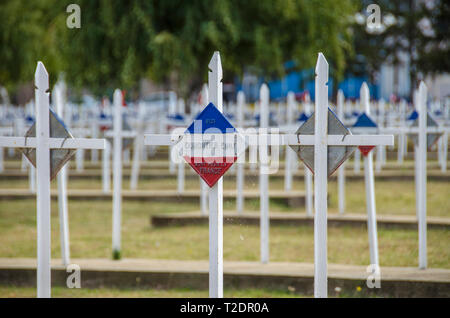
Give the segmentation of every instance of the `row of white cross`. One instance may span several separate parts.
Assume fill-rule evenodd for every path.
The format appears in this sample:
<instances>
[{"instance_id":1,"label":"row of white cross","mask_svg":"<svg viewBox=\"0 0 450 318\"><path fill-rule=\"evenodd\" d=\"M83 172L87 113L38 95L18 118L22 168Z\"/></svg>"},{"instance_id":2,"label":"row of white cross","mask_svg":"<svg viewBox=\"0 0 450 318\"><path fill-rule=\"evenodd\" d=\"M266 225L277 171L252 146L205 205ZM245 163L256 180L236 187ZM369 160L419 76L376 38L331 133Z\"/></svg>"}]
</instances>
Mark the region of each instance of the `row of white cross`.
<instances>
[{"instance_id":1,"label":"row of white cross","mask_svg":"<svg viewBox=\"0 0 450 318\"><path fill-rule=\"evenodd\" d=\"M298 145L314 147L314 203L315 217L314 221L315 241L315 297L327 297L327 206L328 146L393 146L393 136L371 135L328 135L328 63L323 55L319 54L316 67L314 135L285 134L281 135L259 135L260 156L264 156L269 145ZM36 137L0 137L0 147L36 148L37 187L38 283L38 297L50 297L50 149L105 149L105 141L101 139L71 138L52 138L49 134L49 114L48 75L42 63L38 62L35 78L36 88ZM223 297L223 186L221 177L216 184L208 190L209 205L210 297ZM121 145L123 137L136 137L136 132L130 133L121 131L122 109L120 91L116 90L114 96L114 157L113 252L115 258L120 258L121 188ZM426 182L426 149L422 152L423 148L426 143L426 116L420 116L418 130L409 129L413 132L419 132L419 167L421 183L418 200L419 213L420 267L426 268ZM365 161L369 232L371 240L371 263L378 264L376 241L376 223L375 214L372 157L370 152ZM209 64L208 89L209 100L222 112L222 70L219 52L215 52ZM65 168L58 176L60 219L62 242L68 242L66 185L67 180ZM268 200L261 203L261 255L263 263L268 261ZM143 137L145 145L174 145L183 139L183 135L166 135L147 134ZM422 82L419 93L420 99L419 114L426 114L426 88ZM268 173L260 173L260 193L268 193ZM268 126L268 107L260 107L267 110L260 115L261 129ZM263 85L261 92L261 103L268 103L269 95L267 86ZM56 93L57 113L62 117L63 97ZM369 113L368 90L363 90L361 96L367 112ZM69 263L69 250L68 243L62 246L64 263ZM238 177L237 184L238 189L243 187L243 180ZM238 104L243 102L243 96L238 97ZM238 174L243 165L238 163ZM268 167L260 165L261 172ZM242 201L237 205L242 207Z\"/></svg>"},{"instance_id":2,"label":"row of white cross","mask_svg":"<svg viewBox=\"0 0 450 318\"><path fill-rule=\"evenodd\" d=\"M314 220L315 236L315 276L314 291L316 297L327 297L327 187L328 171L327 167L328 157L327 151L328 146L393 145L393 136L349 135L327 135L328 109L328 64L324 56L320 52L316 68L316 87L314 135L298 135L292 134L280 135L275 140L277 145L291 145L314 146L314 179L315 195L314 200L315 216ZM223 297L223 236L222 177L209 191L210 209L209 213L210 253L210 267L209 271L210 297ZM208 83L209 95L209 100L222 112L222 70L219 53L215 52L209 64L209 79ZM174 145L182 139L183 135L156 135L146 134L144 140L146 145ZM261 202L261 231L267 231L268 227L267 203ZM268 191L266 178L268 174L260 174L260 191ZM268 89L264 85L261 90L261 103L268 103ZM262 113L260 119L262 128L268 124L268 113ZM262 259L265 260L266 244L262 240L261 245ZM271 143L267 143L262 146L266 147ZM262 164L260 169L266 169Z\"/></svg>"}]
</instances>

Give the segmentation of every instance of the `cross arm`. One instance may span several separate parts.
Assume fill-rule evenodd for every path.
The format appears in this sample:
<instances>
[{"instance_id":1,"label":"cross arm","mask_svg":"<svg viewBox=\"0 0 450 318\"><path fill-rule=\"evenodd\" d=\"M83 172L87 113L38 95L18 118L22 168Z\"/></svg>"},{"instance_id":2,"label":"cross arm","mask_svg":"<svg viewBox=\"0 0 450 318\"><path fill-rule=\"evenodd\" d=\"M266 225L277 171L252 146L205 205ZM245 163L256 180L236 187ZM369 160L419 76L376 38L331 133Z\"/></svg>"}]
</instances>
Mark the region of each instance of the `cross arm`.
<instances>
[{"instance_id":1,"label":"cross arm","mask_svg":"<svg viewBox=\"0 0 450 318\"><path fill-rule=\"evenodd\" d=\"M105 139L77 138L49 138L49 148L54 149L105 149ZM36 148L37 141L35 137L0 137L0 146L10 148Z\"/></svg>"},{"instance_id":2,"label":"cross arm","mask_svg":"<svg viewBox=\"0 0 450 318\"><path fill-rule=\"evenodd\" d=\"M394 127L390 128L380 128L380 130L384 133L389 133L396 134L400 133L417 134L420 132L419 127L399 127L395 128ZM450 132L450 127L445 127L441 126L435 127L430 127L430 126L426 128L426 133L441 133Z\"/></svg>"},{"instance_id":3,"label":"cross arm","mask_svg":"<svg viewBox=\"0 0 450 318\"><path fill-rule=\"evenodd\" d=\"M241 136L245 137L248 145L257 145L262 144L271 146L292 145L305 145L312 146L315 144L314 135L279 134L250 134L240 133ZM390 146L394 145L394 137L391 135L328 135L327 142L328 146L377 146L381 145ZM181 141L186 134L146 134L144 137L144 145L157 145L161 146L166 145L174 145ZM224 138L224 134L206 134L209 141L213 136L215 140L220 138Z\"/></svg>"},{"instance_id":4,"label":"cross arm","mask_svg":"<svg viewBox=\"0 0 450 318\"><path fill-rule=\"evenodd\" d=\"M120 133L120 137L125 138L131 138L136 137L137 133L134 131L121 131ZM108 137L114 137L114 130L110 130L106 132L105 131L105 136Z\"/></svg>"}]
</instances>

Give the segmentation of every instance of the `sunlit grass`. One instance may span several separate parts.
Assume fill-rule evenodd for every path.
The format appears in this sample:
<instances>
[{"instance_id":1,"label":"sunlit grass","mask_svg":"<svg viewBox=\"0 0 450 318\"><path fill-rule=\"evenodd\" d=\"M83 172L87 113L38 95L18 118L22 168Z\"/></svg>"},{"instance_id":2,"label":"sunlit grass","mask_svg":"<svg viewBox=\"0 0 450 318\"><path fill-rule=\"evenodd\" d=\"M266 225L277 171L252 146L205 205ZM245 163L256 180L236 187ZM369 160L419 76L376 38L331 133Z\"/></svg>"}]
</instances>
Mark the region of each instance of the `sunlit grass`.
<instances>
[{"instance_id":1,"label":"sunlit grass","mask_svg":"<svg viewBox=\"0 0 450 318\"><path fill-rule=\"evenodd\" d=\"M124 258L170 259L185 260L208 260L208 225L157 228L151 227L149 219L151 214L165 212L174 212L179 209L179 204L134 202L124 202L122 220L122 254ZM69 217L71 252L72 258L111 258L112 203L96 201L87 202L71 201L69 205ZM36 257L36 225L35 204L33 200L0 202L0 257ZM270 226L270 257L271 261L313 262L314 246L313 226ZM328 232L328 260L332 263L365 265L369 263L368 235L365 227L329 227ZM381 266L417 266L418 238L416 230L379 228L379 242L380 262ZM247 225L225 225L224 230L224 259L238 261L259 261L259 227ZM428 234L428 254L430 267L450 268L450 249L449 245L450 231L443 229L429 229ZM52 257L60 258L59 223L56 201L52 205ZM184 208L192 210L196 205L183 204Z\"/></svg>"}]
</instances>

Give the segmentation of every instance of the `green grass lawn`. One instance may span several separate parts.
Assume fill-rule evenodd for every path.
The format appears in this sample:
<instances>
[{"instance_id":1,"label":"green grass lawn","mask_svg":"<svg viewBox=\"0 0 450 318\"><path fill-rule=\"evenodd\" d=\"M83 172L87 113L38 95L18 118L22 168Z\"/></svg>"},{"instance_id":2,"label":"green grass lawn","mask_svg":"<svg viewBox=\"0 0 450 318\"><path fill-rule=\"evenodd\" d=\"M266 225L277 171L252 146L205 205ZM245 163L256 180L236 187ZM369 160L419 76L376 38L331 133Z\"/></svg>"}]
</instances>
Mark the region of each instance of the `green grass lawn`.
<instances>
[{"instance_id":1,"label":"green grass lawn","mask_svg":"<svg viewBox=\"0 0 450 318\"><path fill-rule=\"evenodd\" d=\"M415 215L415 187L414 182L406 181L375 181L375 187L377 214L410 215ZM450 217L450 182L428 181L427 186L427 214L431 216ZM346 181L346 205L348 213L366 213L365 185L363 180L358 181ZM165 180L140 180L139 189L176 190L177 184L176 177ZM68 185L70 189L101 189L101 180L71 180ZM329 213L338 213L337 190L337 184L335 180L331 180L328 187L329 195ZM26 180L0 180L0 189L23 188L27 189L28 185ZM175 212L182 212L200 209L198 204L192 205L183 203L178 205L168 206L167 210ZM304 212L304 208L292 209L283 204L271 203L270 211L293 212ZM246 179L246 189L258 191L258 177L249 175ZM284 186L284 181L280 179L272 179L270 183L270 189L277 190L282 190ZM186 179L186 189L199 189L199 179ZM257 211L259 207L259 200L246 201L246 209L250 211ZM235 209L235 200L224 200L224 207L227 211ZM224 189L236 189L234 180L224 179ZM293 184L293 190L304 190L304 181L296 180ZM158 203L150 203L148 209L166 212L166 209L159 209ZM122 189L129 189L129 182L125 180ZM53 180L52 187L56 189L57 183ZM5 209L5 203L0 203L0 208Z\"/></svg>"},{"instance_id":2,"label":"green grass lawn","mask_svg":"<svg viewBox=\"0 0 450 318\"><path fill-rule=\"evenodd\" d=\"M174 212L180 208L178 204L164 203L124 202L123 209L122 245L124 258L143 258L193 260L208 260L208 225L159 228L152 228L149 223L149 217L151 213ZM111 214L112 202L90 201L86 202L72 201L69 204L69 221L71 245L71 254L73 258L111 258ZM36 257L36 221L34 200L0 202L0 257ZM270 226L270 257L272 261L313 262L314 244L313 226ZM337 228L329 227L328 232L328 260L332 263L365 265L369 263L368 241L366 228L341 227ZM385 229L379 228L379 242L380 264L384 266L417 266L418 238L416 230L393 229ZM246 225L226 225L224 229L224 260L259 261L259 227ZM430 267L450 268L450 250L449 246L450 232L444 229L433 229L428 231L428 254ZM56 201L52 205L52 257L60 257L59 232L59 222ZM185 209L194 209L196 205L183 204Z\"/></svg>"},{"instance_id":3,"label":"green grass lawn","mask_svg":"<svg viewBox=\"0 0 450 318\"><path fill-rule=\"evenodd\" d=\"M63 287L52 287L52 297L61 298L114 298L118 297L125 298L131 297L132 298L208 298L208 290L171 289L150 289L128 288L124 289L112 288L89 288L71 289ZM224 297L228 298L281 298L304 297L312 297L297 294L292 286L285 290L261 289L224 289ZM0 298L31 297L36 297L36 288L30 287L0 286Z\"/></svg>"}]
</instances>

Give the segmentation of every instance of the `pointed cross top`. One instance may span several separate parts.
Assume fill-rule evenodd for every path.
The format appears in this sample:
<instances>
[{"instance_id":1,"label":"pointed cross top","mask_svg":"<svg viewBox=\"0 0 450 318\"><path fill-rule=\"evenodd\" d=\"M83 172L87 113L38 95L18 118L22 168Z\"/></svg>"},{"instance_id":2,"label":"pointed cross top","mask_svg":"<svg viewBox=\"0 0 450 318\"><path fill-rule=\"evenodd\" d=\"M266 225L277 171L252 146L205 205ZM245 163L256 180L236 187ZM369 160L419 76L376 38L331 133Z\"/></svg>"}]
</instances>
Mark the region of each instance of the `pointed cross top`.
<instances>
[{"instance_id":1,"label":"pointed cross top","mask_svg":"<svg viewBox=\"0 0 450 318\"><path fill-rule=\"evenodd\" d=\"M208 67L213 74L215 73L218 78L218 81L221 81L223 76L222 65L219 51L215 51L208 65Z\"/></svg>"},{"instance_id":2,"label":"pointed cross top","mask_svg":"<svg viewBox=\"0 0 450 318\"><path fill-rule=\"evenodd\" d=\"M44 90L46 92L49 88L49 78L48 73L44 65L41 61L39 61L36 68L35 75L35 87L40 90Z\"/></svg>"},{"instance_id":3,"label":"pointed cross top","mask_svg":"<svg viewBox=\"0 0 450 318\"><path fill-rule=\"evenodd\" d=\"M237 99L238 103L245 103L245 95L243 91L239 91L237 95Z\"/></svg>"},{"instance_id":4,"label":"pointed cross top","mask_svg":"<svg viewBox=\"0 0 450 318\"><path fill-rule=\"evenodd\" d=\"M113 99L114 105L115 107L120 106L122 106L122 93L120 89L116 89L114 92Z\"/></svg>"},{"instance_id":5,"label":"pointed cross top","mask_svg":"<svg viewBox=\"0 0 450 318\"><path fill-rule=\"evenodd\" d=\"M319 81L326 84L328 81L328 63L326 59L322 53L320 52L319 51L318 59L316 65L315 72L317 77Z\"/></svg>"},{"instance_id":6,"label":"pointed cross top","mask_svg":"<svg viewBox=\"0 0 450 318\"><path fill-rule=\"evenodd\" d=\"M268 101L269 97L269 89L266 83L263 83L260 88L260 100L263 101Z\"/></svg>"},{"instance_id":7,"label":"pointed cross top","mask_svg":"<svg viewBox=\"0 0 450 318\"><path fill-rule=\"evenodd\" d=\"M360 101L362 105L364 108L365 113L368 115L370 115L370 104L369 99L370 101L369 94L369 90L368 86L366 82L363 82L363 83L360 89Z\"/></svg>"}]
</instances>

